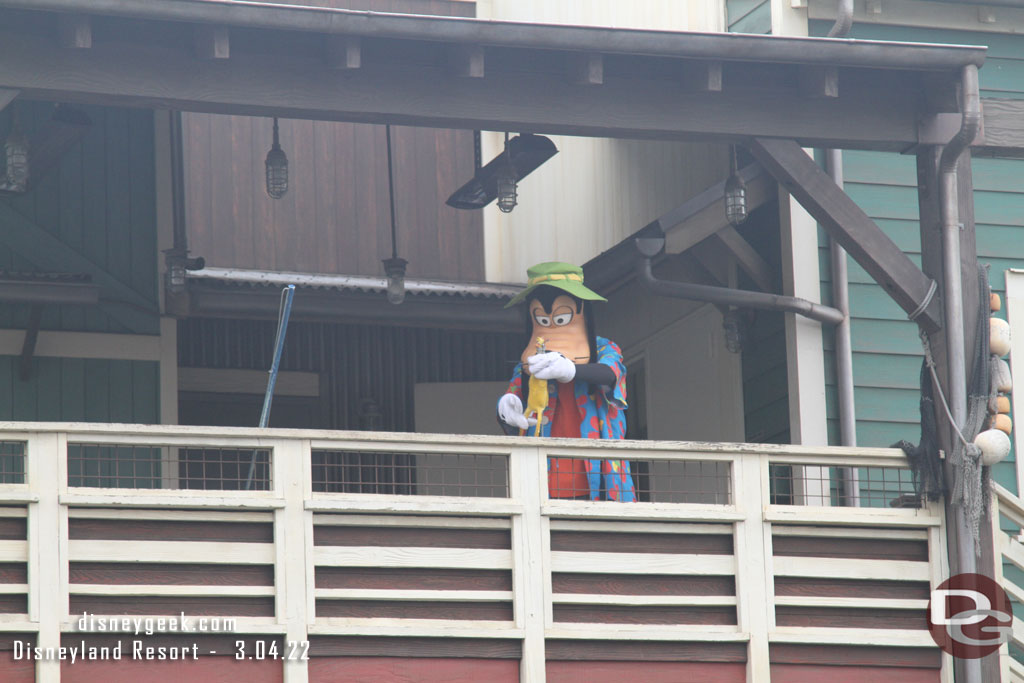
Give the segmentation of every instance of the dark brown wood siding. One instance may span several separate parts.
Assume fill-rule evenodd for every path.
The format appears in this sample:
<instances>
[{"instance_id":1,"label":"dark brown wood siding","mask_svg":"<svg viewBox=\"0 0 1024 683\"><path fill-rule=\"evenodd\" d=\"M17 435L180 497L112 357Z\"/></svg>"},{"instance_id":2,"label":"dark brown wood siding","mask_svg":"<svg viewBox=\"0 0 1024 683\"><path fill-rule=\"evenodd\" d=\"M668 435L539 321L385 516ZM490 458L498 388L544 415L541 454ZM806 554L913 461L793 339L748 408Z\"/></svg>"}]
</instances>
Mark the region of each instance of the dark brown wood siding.
<instances>
[{"instance_id":1,"label":"dark brown wood siding","mask_svg":"<svg viewBox=\"0 0 1024 683\"><path fill-rule=\"evenodd\" d=\"M189 248L193 255L204 257L209 266L342 274L383 275L381 260L391 255L385 128L381 125L292 120L279 121L281 144L289 160L289 193L275 201L265 193L264 160L272 142L272 119L187 113L182 115L186 176L186 194ZM473 131L400 127L392 127L398 253L409 260L408 276L473 281L484 280L482 221L480 212L453 210L444 203L448 195L473 175ZM348 2L341 0L294 0L289 4L454 16L474 16L474 3L431 0Z\"/></svg>"}]
</instances>

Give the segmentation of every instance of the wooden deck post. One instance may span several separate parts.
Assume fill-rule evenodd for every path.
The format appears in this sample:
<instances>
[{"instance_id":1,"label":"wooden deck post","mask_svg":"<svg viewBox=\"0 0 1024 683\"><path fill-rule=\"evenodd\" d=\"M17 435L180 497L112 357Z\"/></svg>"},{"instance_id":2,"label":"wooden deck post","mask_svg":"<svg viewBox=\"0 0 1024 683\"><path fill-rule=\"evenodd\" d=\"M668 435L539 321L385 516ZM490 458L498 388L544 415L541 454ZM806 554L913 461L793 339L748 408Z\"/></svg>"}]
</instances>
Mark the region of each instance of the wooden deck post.
<instances>
[{"instance_id":1,"label":"wooden deck post","mask_svg":"<svg viewBox=\"0 0 1024 683\"><path fill-rule=\"evenodd\" d=\"M521 449L510 458L510 495L524 506L522 514L512 516L512 533L514 612L516 627L523 630L522 654L520 666L520 682L525 683L543 683L546 679L545 628L550 619L549 611L551 602L549 570L545 561L545 548L550 548L550 519L541 515L541 503L547 496L547 460L543 449L530 447Z\"/></svg>"},{"instance_id":2,"label":"wooden deck post","mask_svg":"<svg viewBox=\"0 0 1024 683\"><path fill-rule=\"evenodd\" d=\"M973 196L973 187L970 150L965 150L957 166L957 180L959 211L962 292L966 365L963 370L969 382L975 351L978 316L988 316L988 310L979 306L979 291ZM922 270L937 282L939 291L943 291L942 249L939 180L938 166L941 148L930 146L918 150L917 159ZM947 455L943 467L946 489L952 491L956 475L948 458L957 439L937 395L935 407L939 446ZM961 545L973 541L958 537L956 520L961 513L960 506L951 505L947 496L945 504L947 538L950 576L962 572L957 556ZM940 386L948 399L949 383L944 329L928 334ZM978 573L993 577L995 573L990 519L983 509L980 527L982 553L977 566ZM999 681L998 655L992 655L982 660L982 680ZM953 660L959 679L962 660Z\"/></svg>"}]
</instances>

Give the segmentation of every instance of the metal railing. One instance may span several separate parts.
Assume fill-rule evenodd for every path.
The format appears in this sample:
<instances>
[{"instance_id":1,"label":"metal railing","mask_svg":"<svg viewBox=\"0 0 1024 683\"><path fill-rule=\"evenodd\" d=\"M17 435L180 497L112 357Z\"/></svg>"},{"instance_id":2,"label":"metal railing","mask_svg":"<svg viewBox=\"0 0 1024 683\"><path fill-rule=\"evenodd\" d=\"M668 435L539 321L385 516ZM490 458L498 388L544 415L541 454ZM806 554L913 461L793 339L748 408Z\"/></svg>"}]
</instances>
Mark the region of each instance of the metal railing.
<instances>
[{"instance_id":1,"label":"metal railing","mask_svg":"<svg viewBox=\"0 0 1024 683\"><path fill-rule=\"evenodd\" d=\"M156 426L0 423L3 441L28 469L23 480L0 482L0 561L25 565L24 586L0 574L0 597L23 592L25 613L16 605L0 618L7 630L32 634L38 647L57 647L63 634L77 633L76 612L166 614L216 601L223 614L236 619L238 635L269 634L287 641L322 643L333 638L451 638L516 643L521 680L537 683L569 643L696 643L719 660L748 668L748 680L772 681L771 648L934 647L923 625L927 591L940 582L945 550L942 507L845 507L812 499L812 488L825 489L828 468L902 469L902 451L739 444L610 441ZM548 497L550 459L630 463L636 502ZM60 681L60 662L36 661L39 681ZM284 663L285 681L307 681L305 661ZM789 500L776 496L781 468L788 472ZM258 486L241 487L255 454ZM884 628L871 620L884 613Z\"/></svg>"}]
</instances>

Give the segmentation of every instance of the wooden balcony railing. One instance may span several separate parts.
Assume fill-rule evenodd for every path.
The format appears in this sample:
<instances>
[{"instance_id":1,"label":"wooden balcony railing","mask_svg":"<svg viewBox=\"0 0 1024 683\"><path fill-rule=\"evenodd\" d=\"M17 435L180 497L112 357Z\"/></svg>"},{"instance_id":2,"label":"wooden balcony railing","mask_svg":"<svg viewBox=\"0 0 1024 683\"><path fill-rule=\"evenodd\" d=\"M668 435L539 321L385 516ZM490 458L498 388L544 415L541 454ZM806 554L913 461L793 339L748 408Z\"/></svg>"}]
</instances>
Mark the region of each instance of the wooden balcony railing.
<instances>
[{"instance_id":1,"label":"wooden balcony railing","mask_svg":"<svg viewBox=\"0 0 1024 683\"><path fill-rule=\"evenodd\" d=\"M619 442L493 437L50 423L0 423L0 630L44 649L81 641L108 646L123 635L80 630L81 615L153 617L184 614L233 620L227 633L154 634L148 642L167 645L196 643L203 663L233 662L239 640L247 656L273 644L279 655L308 642L308 658L237 662L237 666L271 666L286 682L336 680L331 672L346 671L356 680L387 680L378 672L402 658L476 669L478 680L564 681L596 666L610 676L631 672L633 680L657 680L658 667L671 667L672 680L796 680L820 667L893 666L927 680L949 680L950 668L928 636L925 614L929 591L946 577L942 506L882 507L879 496L862 496L849 505L831 491L829 468L863 468L862 485L873 472L905 467L901 451L677 442ZM546 466L549 456L628 460L640 488L637 503L548 499ZM33 663L37 681L59 681L70 665L45 659ZM76 663L100 673L106 663ZM789 488L777 491L781 471Z\"/></svg>"}]
</instances>

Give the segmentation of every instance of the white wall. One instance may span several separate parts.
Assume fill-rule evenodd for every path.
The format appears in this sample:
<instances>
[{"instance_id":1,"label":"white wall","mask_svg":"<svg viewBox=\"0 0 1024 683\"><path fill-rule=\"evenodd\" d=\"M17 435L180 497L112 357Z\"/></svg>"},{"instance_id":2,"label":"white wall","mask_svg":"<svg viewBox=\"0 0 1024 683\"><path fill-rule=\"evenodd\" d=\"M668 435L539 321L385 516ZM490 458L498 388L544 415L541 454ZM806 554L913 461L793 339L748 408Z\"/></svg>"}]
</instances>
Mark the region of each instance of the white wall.
<instances>
[{"instance_id":1,"label":"white wall","mask_svg":"<svg viewBox=\"0 0 1024 683\"><path fill-rule=\"evenodd\" d=\"M560 152L519 184L519 206L510 214L503 214L493 205L484 209L484 226L487 281L524 282L526 268L541 261L560 260L581 264L605 251L662 214L724 177L726 170L726 154L723 145L551 136ZM586 0L482 0L477 3L477 16L485 19L680 31L722 31L724 12L722 0L690 0L682 3L663 0ZM486 163L503 149L504 132L484 132L481 156Z\"/></svg>"},{"instance_id":2,"label":"white wall","mask_svg":"<svg viewBox=\"0 0 1024 683\"><path fill-rule=\"evenodd\" d=\"M739 355L730 353L725 348L721 314L713 305L653 296L634 283L620 288L609 297L609 303L597 307L598 333L618 343L622 347L627 363L642 356L646 374L647 433L649 438L663 440L698 440L740 442L744 440L742 369ZM680 268L658 269L655 275L668 279L683 279L686 273Z\"/></svg>"},{"instance_id":3,"label":"white wall","mask_svg":"<svg viewBox=\"0 0 1024 683\"><path fill-rule=\"evenodd\" d=\"M471 382L417 383L414 389L415 429L419 433L478 434L503 435L496 421L496 407L498 399L508 386L508 381L495 382Z\"/></svg>"}]
</instances>

